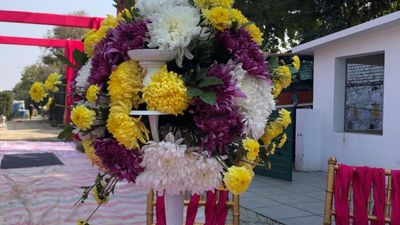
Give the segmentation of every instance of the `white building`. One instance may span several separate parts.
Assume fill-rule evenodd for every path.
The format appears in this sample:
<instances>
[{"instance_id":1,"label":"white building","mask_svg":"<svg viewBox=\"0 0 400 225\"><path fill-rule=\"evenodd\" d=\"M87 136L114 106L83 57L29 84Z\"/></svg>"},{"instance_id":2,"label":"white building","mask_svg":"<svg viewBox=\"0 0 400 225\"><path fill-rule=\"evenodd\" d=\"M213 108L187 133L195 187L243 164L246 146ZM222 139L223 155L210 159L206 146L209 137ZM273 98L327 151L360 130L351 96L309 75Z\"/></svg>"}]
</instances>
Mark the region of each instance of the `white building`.
<instances>
[{"instance_id":1,"label":"white building","mask_svg":"<svg viewBox=\"0 0 400 225\"><path fill-rule=\"evenodd\" d=\"M299 109L297 115L296 148L296 169L305 171L310 170L325 170L327 166L327 159L332 156L336 157L339 163L354 165L364 165L373 167L400 168L400 11L399 11L315 40L298 46L293 49L293 53L298 54L314 55L314 78L313 109Z\"/></svg>"}]
</instances>

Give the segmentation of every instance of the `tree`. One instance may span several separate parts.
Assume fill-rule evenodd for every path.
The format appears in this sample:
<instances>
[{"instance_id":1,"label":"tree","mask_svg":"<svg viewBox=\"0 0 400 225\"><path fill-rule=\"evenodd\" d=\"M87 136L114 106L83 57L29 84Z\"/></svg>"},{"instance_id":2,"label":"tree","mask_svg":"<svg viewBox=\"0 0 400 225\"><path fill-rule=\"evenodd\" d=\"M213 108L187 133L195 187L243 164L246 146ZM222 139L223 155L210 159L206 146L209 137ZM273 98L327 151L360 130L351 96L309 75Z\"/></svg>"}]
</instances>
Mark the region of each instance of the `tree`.
<instances>
[{"instance_id":1,"label":"tree","mask_svg":"<svg viewBox=\"0 0 400 225\"><path fill-rule=\"evenodd\" d=\"M7 117L7 118L11 118L12 117L13 105L13 93L8 91L2 91L4 92L0 92L0 116L3 115Z\"/></svg>"},{"instance_id":2,"label":"tree","mask_svg":"<svg viewBox=\"0 0 400 225\"><path fill-rule=\"evenodd\" d=\"M47 32L47 38L62 39L77 39L79 40L83 38L86 33L87 33L88 29L84 28L66 27L64 27L58 26ZM59 70L62 75L65 71L65 64L60 61L56 56L59 55L64 55L64 49L60 48L46 48L42 57L42 61L45 65L54 66L59 69ZM78 11L70 13L70 15L87 16L87 13L84 11Z\"/></svg>"},{"instance_id":3,"label":"tree","mask_svg":"<svg viewBox=\"0 0 400 225\"><path fill-rule=\"evenodd\" d=\"M278 52L280 47L286 49L291 45L298 43L303 43L347 28L370 20L396 11L400 9L400 0L381 0L377 1L369 0L277 0L236 0L236 7L242 10L244 14L257 24L264 32L264 37L267 49L272 52Z\"/></svg>"}]
</instances>

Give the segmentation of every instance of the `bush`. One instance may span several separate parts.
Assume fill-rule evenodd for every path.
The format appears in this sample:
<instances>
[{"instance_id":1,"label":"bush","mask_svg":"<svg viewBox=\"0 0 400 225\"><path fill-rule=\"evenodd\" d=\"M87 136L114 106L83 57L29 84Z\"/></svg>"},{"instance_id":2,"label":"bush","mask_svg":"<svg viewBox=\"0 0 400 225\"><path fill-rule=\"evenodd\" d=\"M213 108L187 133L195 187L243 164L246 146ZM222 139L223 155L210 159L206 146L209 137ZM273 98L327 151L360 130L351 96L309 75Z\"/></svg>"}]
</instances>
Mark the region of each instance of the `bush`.
<instances>
[{"instance_id":1,"label":"bush","mask_svg":"<svg viewBox=\"0 0 400 225\"><path fill-rule=\"evenodd\" d=\"M12 116L13 106L13 96L12 92L10 92L2 91L4 92L0 92L0 116L3 115L5 115L9 120Z\"/></svg>"}]
</instances>

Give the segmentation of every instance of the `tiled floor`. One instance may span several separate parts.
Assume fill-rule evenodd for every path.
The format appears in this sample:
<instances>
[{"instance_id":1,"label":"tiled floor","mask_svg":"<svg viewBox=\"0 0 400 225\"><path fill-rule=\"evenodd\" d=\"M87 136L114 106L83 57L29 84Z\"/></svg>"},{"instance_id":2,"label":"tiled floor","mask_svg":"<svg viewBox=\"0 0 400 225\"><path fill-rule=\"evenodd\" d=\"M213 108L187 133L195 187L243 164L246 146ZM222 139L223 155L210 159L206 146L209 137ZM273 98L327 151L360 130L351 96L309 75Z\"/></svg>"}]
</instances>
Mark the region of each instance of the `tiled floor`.
<instances>
[{"instance_id":1,"label":"tiled floor","mask_svg":"<svg viewBox=\"0 0 400 225\"><path fill-rule=\"evenodd\" d=\"M256 176L254 181L249 189L245 194L241 196L241 206L272 219L288 225L318 225L322 224L324 207L326 174L322 172L293 172L293 182L288 182L261 176Z\"/></svg>"}]
</instances>

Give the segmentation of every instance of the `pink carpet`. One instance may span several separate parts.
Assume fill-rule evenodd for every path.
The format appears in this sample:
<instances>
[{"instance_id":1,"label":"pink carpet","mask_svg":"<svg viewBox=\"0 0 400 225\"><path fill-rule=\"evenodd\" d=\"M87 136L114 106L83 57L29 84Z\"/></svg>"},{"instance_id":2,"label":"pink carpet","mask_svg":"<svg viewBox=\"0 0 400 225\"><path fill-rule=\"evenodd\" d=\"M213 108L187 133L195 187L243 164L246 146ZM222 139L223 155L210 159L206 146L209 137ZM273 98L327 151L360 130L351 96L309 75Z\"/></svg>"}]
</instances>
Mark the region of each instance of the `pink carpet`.
<instances>
[{"instance_id":1,"label":"pink carpet","mask_svg":"<svg viewBox=\"0 0 400 225\"><path fill-rule=\"evenodd\" d=\"M97 174L97 169L91 166L84 154L76 151L73 143L51 142L33 142L16 141L12 142L0 142L0 160L4 154L8 154L42 152L53 152L66 165L62 166L50 166L42 167L0 170L0 224L5 225L75 225L78 218L86 218L97 205L91 195L85 203L75 207L73 205L81 195L82 191L81 186L91 185ZM91 219L89 224L98 225L145 225L146 193L137 189L133 184L121 183L117 186L115 194L107 204L101 207Z\"/></svg>"}]
</instances>

